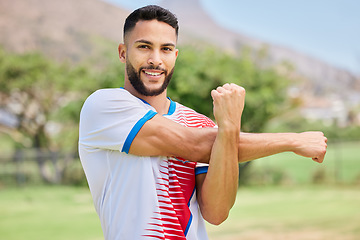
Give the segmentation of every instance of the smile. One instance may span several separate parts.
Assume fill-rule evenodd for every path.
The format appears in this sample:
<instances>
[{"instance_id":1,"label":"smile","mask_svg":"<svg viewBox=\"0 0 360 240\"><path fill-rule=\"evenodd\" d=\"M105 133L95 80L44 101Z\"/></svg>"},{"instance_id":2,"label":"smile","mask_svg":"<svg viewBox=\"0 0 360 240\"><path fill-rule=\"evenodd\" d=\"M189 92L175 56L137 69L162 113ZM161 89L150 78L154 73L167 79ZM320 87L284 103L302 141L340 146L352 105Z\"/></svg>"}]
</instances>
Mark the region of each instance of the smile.
<instances>
[{"instance_id":1,"label":"smile","mask_svg":"<svg viewBox=\"0 0 360 240\"><path fill-rule=\"evenodd\" d=\"M159 76L163 74L165 72L159 71L155 71L143 70L144 73L151 76Z\"/></svg>"}]
</instances>

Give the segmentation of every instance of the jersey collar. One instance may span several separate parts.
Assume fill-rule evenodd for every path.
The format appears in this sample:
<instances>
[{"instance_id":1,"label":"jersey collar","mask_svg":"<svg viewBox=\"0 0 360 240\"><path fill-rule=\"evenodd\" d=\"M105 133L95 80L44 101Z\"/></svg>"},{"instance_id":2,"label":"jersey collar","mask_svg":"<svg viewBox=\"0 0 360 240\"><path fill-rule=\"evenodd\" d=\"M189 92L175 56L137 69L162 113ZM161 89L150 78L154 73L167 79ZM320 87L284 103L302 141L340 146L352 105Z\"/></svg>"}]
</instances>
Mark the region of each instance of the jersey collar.
<instances>
[{"instance_id":1,"label":"jersey collar","mask_svg":"<svg viewBox=\"0 0 360 240\"><path fill-rule=\"evenodd\" d=\"M169 97L166 97L170 100L170 104L169 108L168 113L163 115L164 116L168 115L172 115L175 112L176 108L176 103L172 101ZM137 98L146 104L147 104L151 106L149 103L144 100L140 98ZM126 90L122 87L120 87L120 88Z\"/></svg>"}]
</instances>

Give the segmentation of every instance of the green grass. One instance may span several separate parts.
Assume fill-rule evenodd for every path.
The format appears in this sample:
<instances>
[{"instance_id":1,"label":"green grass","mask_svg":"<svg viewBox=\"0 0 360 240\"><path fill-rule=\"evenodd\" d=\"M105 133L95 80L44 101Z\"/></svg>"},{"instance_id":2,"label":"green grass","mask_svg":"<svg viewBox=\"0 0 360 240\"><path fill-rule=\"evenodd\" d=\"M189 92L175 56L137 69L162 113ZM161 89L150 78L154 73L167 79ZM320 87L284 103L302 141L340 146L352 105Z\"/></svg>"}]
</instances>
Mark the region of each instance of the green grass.
<instances>
[{"instance_id":1,"label":"green grass","mask_svg":"<svg viewBox=\"0 0 360 240\"><path fill-rule=\"evenodd\" d=\"M344 188L339 187L317 186L283 187L256 187L239 189L237 200L228 219L220 226L207 225L210 240L229 240L242 239L246 240L259 239L289 239L293 240L310 239L354 240L360 238L360 192L356 186ZM0 190L0 238L8 240L46 240L50 239L57 240L98 240L103 239L99 219L95 212L88 188L82 188L58 186L54 187L48 186L41 187L13 188L4 188Z\"/></svg>"},{"instance_id":2,"label":"green grass","mask_svg":"<svg viewBox=\"0 0 360 240\"><path fill-rule=\"evenodd\" d=\"M360 204L360 192L355 188L333 188L321 186L301 187L245 188L240 189L238 194L236 203L231 211L229 218L219 227L208 225L208 230L212 240L259 239L289 239L294 240L311 239L318 240L327 239L338 240L348 239L354 240L360 238Z\"/></svg>"},{"instance_id":3,"label":"green grass","mask_svg":"<svg viewBox=\"0 0 360 240\"><path fill-rule=\"evenodd\" d=\"M80 240L90 240L103 239L99 220L92 204L92 200L88 189L84 188L66 187L37 187L13 189L6 189L0 190L0 239L13 240L27 239L46 240L50 239L55 240L75 239Z\"/></svg>"}]
</instances>

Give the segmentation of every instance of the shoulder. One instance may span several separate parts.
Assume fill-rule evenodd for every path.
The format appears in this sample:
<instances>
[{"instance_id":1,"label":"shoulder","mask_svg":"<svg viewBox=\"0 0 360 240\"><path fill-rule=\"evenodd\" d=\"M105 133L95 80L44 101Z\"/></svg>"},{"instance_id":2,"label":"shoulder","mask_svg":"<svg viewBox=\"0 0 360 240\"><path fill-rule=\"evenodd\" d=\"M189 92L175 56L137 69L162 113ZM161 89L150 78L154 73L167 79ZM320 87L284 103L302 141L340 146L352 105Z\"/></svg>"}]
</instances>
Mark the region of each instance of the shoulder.
<instances>
[{"instance_id":1,"label":"shoulder","mask_svg":"<svg viewBox=\"0 0 360 240\"><path fill-rule=\"evenodd\" d=\"M135 100L137 98L124 89L120 88L110 88L108 89L101 89L97 90L90 95L86 100L86 101L97 100L108 100L127 99L131 100L131 99Z\"/></svg>"},{"instance_id":2,"label":"shoulder","mask_svg":"<svg viewBox=\"0 0 360 240\"><path fill-rule=\"evenodd\" d=\"M101 89L97 90L90 95L85 101L84 106L103 107L110 107L114 105L118 106L127 105L141 104L143 102L134 96L124 89L120 88L110 88L108 89Z\"/></svg>"},{"instance_id":3,"label":"shoulder","mask_svg":"<svg viewBox=\"0 0 360 240\"><path fill-rule=\"evenodd\" d=\"M87 113L96 114L105 114L114 113L127 112L131 110L135 111L141 109L149 109L149 107L144 104L141 100L134 96L124 89L120 88L113 88L111 89L102 89L98 90L93 93L86 99L84 103L81 112L81 116Z\"/></svg>"}]
</instances>

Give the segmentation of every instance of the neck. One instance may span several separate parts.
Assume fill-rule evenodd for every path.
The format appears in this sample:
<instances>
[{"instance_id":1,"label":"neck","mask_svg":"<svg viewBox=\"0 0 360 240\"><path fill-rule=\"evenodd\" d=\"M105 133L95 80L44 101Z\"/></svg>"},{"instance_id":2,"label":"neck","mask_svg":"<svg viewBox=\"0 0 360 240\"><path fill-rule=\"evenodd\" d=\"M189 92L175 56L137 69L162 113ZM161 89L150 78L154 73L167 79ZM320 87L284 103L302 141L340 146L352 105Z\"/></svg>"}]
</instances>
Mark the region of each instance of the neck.
<instances>
[{"instance_id":1,"label":"neck","mask_svg":"<svg viewBox=\"0 0 360 240\"><path fill-rule=\"evenodd\" d=\"M130 83L125 82L124 89L125 89L131 93L133 95L145 101L155 108L156 112L162 115L167 114L169 110L170 105L170 101L167 97L167 92L166 88L165 91L159 95L155 96L145 96L138 93L133 87Z\"/></svg>"}]
</instances>

